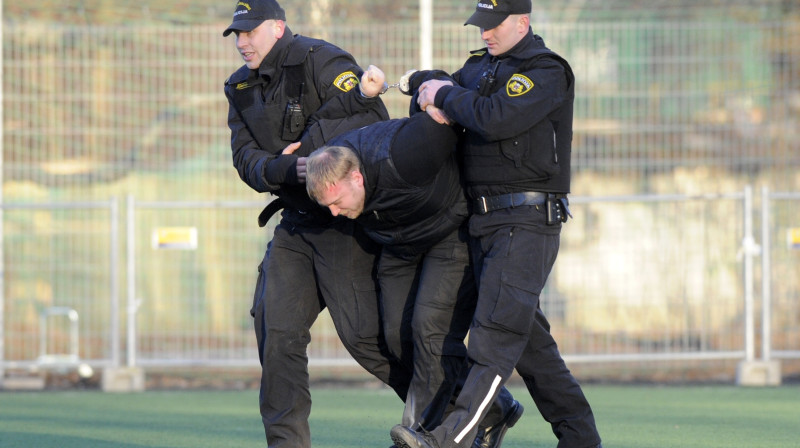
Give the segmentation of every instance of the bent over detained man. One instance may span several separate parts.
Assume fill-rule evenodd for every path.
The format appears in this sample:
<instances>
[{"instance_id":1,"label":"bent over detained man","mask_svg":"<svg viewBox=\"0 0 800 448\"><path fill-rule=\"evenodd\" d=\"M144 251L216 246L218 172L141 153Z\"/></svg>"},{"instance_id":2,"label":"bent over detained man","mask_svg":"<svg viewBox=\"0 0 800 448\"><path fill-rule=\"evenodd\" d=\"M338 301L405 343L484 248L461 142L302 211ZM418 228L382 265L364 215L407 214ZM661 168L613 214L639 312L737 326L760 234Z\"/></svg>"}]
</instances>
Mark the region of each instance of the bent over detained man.
<instances>
[{"instance_id":1,"label":"bent over detained man","mask_svg":"<svg viewBox=\"0 0 800 448\"><path fill-rule=\"evenodd\" d=\"M235 34L237 49L245 64L227 79L224 90L229 102L228 125L231 131L232 158L241 180L258 192L268 192L276 196L258 219L263 227L271 214L284 208L259 269L252 310L262 372L259 398L261 415L269 447L309 448L311 443L308 421L311 404L309 388L307 349L310 339L310 328L321 311L327 307L342 343L358 363L405 398L411 373L388 355L380 331L376 284L373 272L378 247L350 220L331 216L330 212L311 201L297 175L304 167L297 165L297 155L281 154L287 147L311 151L333 135L389 118L380 99L361 97L357 88L362 71L350 54L328 42L292 34L287 25L284 11L275 0L237 1L232 23L222 35ZM346 117L312 119L329 101L350 95L363 106L359 113Z\"/></svg>"},{"instance_id":2,"label":"bent over detained man","mask_svg":"<svg viewBox=\"0 0 800 448\"><path fill-rule=\"evenodd\" d=\"M313 152L306 160L306 177L308 194L336 216L345 216L358 222L370 237L382 245L378 273L385 332L390 351L405 363L413 366L413 375L402 420L405 425L418 428L431 428L438 425L456 388L466 355L464 339L474 312L476 293L468 254L466 225L468 210L455 153L458 133L446 124L438 124L426 113L412 113L410 117L372 124L331 139L329 145ZM522 413L522 408L504 388L492 407L503 422L483 431L495 442L485 446L498 446L501 437L491 437L501 428L512 426ZM384 73L371 65L362 77L360 88L365 95L377 95L384 87ZM479 440L479 447L487 440Z\"/></svg>"},{"instance_id":3,"label":"bent over detained man","mask_svg":"<svg viewBox=\"0 0 800 448\"><path fill-rule=\"evenodd\" d=\"M531 0L481 0L467 23L479 27L486 48L473 52L462 68L452 75L456 82L429 79L419 86L418 106L439 120L450 119L465 128L460 150L463 161L462 173L472 208L469 229L473 261L479 292L476 311L469 333L467 378L453 409L441 425L428 432L399 425L392 429L391 437L400 448L448 448L469 446L480 429L478 425L491 402L516 368L543 417L549 422L561 448L597 448L601 443L591 407L560 354L538 299L557 256L561 226L568 218L567 195L570 190L570 161L575 77L567 61L546 47L543 40L530 29Z\"/></svg>"}]
</instances>

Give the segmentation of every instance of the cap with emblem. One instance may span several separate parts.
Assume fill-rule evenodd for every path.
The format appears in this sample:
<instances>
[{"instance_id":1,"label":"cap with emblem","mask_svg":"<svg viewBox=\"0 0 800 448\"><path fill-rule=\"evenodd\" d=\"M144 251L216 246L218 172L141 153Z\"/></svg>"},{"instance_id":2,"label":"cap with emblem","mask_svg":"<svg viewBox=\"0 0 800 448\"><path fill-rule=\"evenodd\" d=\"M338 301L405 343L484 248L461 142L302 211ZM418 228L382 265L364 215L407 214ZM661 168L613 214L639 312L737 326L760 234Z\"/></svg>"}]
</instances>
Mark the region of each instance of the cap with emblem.
<instances>
[{"instance_id":1,"label":"cap with emblem","mask_svg":"<svg viewBox=\"0 0 800 448\"><path fill-rule=\"evenodd\" d=\"M466 21L464 25L474 25L485 30L493 29L502 23L509 15L516 14L527 14L531 12L532 8L531 0L479 0L475 11L470 18Z\"/></svg>"},{"instance_id":2,"label":"cap with emblem","mask_svg":"<svg viewBox=\"0 0 800 448\"><path fill-rule=\"evenodd\" d=\"M285 12L275 0L241 0L236 2L236 8L233 14L233 20L230 26L223 32L223 36L228 36L231 32L238 31L250 32L266 20L286 20Z\"/></svg>"}]
</instances>

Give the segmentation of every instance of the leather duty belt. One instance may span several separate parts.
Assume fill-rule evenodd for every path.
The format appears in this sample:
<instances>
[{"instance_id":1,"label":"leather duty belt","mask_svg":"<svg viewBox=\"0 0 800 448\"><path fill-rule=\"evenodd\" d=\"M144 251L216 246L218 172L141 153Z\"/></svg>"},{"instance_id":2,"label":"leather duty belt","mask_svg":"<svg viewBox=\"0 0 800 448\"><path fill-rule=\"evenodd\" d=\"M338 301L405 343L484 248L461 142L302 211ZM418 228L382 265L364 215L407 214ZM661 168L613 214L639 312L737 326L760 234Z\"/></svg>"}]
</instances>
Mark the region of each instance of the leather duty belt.
<instances>
[{"instance_id":1,"label":"leather duty belt","mask_svg":"<svg viewBox=\"0 0 800 448\"><path fill-rule=\"evenodd\" d=\"M547 197L547 193L539 192L521 192L492 196L482 196L474 200L474 213L481 214L485 214L492 211L528 205L540 205L545 204Z\"/></svg>"}]
</instances>

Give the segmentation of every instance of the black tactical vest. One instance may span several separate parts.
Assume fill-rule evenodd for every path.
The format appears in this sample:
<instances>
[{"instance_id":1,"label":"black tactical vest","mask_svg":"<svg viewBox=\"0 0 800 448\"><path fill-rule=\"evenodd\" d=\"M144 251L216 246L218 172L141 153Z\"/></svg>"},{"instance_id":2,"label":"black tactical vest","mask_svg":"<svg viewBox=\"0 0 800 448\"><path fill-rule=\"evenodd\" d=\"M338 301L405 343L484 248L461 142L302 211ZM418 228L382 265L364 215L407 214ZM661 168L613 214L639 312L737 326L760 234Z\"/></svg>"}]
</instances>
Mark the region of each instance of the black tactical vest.
<instances>
[{"instance_id":1,"label":"black tactical vest","mask_svg":"<svg viewBox=\"0 0 800 448\"><path fill-rule=\"evenodd\" d=\"M463 146L464 156L464 179L471 197L522 191L569 192L574 91L574 76L568 62L547 48L530 48L524 50L523 59L507 58L497 65L496 81L482 94L487 95L507 88L507 83L513 74L529 70L545 58L554 59L564 67L567 76L568 90L560 108L553 111L547 118L533 125L521 134L501 141L488 141L476 132L466 132ZM472 57L459 72L461 86L478 88L492 57L487 53L482 57ZM525 116L507 118L515 120L525 120Z\"/></svg>"},{"instance_id":2,"label":"black tactical vest","mask_svg":"<svg viewBox=\"0 0 800 448\"><path fill-rule=\"evenodd\" d=\"M321 105L314 81L305 71L306 59L314 56L313 48L327 44L321 40L295 35L288 47L280 67L275 70L274 79L264 79L259 76L257 71L251 70L245 65L228 78L225 84L225 91L259 147L277 152L296 140L302 134L308 117L319 109ZM331 219L330 213L308 197L303 184L295 186L283 186L275 193L282 198L288 207L313 215L313 219L327 221Z\"/></svg>"}]
</instances>

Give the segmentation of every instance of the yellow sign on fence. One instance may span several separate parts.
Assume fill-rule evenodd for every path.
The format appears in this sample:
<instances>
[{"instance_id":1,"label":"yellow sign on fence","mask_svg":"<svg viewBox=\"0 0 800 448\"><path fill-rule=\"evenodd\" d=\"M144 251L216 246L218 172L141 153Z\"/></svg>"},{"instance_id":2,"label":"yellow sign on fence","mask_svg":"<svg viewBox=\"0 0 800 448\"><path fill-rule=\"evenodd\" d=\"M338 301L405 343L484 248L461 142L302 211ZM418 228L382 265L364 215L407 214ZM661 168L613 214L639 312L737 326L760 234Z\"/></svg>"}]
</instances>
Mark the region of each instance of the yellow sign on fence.
<instances>
[{"instance_id":1,"label":"yellow sign on fence","mask_svg":"<svg viewBox=\"0 0 800 448\"><path fill-rule=\"evenodd\" d=\"M800 228L789 228L787 231L787 244L790 249L800 250Z\"/></svg>"},{"instance_id":2,"label":"yellow sign on fence","mask_svg":"<svg viewBox=\"0 0 800 448\"><path fill-rule=\"evenodd\" d=\"M154 249L166 249L189 250L193 250L197 249L197 227L165 227L154 229L152 236L152 245Z\"/></svg>"}]
</instances>

